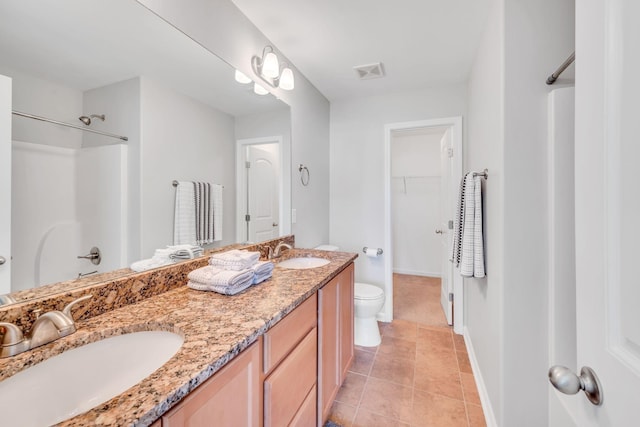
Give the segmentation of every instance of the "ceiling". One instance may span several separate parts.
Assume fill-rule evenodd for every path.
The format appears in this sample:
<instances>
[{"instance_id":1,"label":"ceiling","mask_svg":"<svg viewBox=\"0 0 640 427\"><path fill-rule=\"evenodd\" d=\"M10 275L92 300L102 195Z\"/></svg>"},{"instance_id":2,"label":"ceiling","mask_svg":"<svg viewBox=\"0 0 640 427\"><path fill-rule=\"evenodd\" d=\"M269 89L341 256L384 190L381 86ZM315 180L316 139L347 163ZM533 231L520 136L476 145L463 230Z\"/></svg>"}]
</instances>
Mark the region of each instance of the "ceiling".
<instances>
[{"instance_id":1,"label":"ceiling","mask_svg":"<svg viewBox=\"0 0 640 427\"><path fill-rule=\"evenodd\" d=\"M321 92L330 100L396 93L447 84L466 82L486 21L490 0L324 0L320 1L302 0L232 0L237 6L311 82ZM386 77L359 81L353 67L382 61Z\"/></svg>"}]
</instances>

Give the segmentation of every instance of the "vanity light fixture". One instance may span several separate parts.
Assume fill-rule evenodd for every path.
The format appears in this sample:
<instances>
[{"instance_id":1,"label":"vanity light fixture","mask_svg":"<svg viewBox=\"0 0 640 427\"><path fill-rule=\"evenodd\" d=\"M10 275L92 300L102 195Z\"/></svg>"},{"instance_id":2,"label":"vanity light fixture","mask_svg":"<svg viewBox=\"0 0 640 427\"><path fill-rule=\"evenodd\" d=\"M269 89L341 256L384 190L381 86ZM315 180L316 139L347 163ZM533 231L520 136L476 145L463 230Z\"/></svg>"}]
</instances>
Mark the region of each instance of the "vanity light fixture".
<instances>
[{"instance_id":1,"label":"vanity light fixture","mask_svg":"<svg viewBox=\"0 0 640 427\"><path fill-rule=\"evenodd\" d=\"M267 46L263 50L262 57L254 56L252 58L252 69L257 76L272 87L277 88L279 87L284 90L294 90L294 77L291 68L285 63L280 66L278 58L271 46Z\"/></svg>"}]
</instances>

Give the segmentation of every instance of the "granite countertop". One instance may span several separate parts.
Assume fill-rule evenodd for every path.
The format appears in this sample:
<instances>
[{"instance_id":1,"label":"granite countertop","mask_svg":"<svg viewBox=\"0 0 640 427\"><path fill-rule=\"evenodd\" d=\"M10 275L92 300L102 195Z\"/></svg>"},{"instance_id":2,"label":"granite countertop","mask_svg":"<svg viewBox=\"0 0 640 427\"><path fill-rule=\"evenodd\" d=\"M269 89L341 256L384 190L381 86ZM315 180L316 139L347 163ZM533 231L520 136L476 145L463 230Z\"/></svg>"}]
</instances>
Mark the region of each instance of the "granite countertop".
<instances>
[{"instance_id":1,"label":"granite countertop","mask_svg":"<svg viewBox=\"0 0 640 427\"><path fill-rule=\"evenodd\" d=\"M167 363L141 382L107 402L85 413L63 422L59 426L148 426L185 396L217 371L335 276L358 256L352 253L294 249L286 252L278 261L297 256L315 256L331 260L327 266L303 270L286 269L276 266L271 279L234 296L226 296L211 292L196 291L183 286L134 304L123 307L77 323L78 331L72 335L14 357L0 360L0 381L47 358L79 346L111 336L132 332L150 330L163 330L175 332L184 337L184 343L180 349Z\"/></svg>"}]
</instances>

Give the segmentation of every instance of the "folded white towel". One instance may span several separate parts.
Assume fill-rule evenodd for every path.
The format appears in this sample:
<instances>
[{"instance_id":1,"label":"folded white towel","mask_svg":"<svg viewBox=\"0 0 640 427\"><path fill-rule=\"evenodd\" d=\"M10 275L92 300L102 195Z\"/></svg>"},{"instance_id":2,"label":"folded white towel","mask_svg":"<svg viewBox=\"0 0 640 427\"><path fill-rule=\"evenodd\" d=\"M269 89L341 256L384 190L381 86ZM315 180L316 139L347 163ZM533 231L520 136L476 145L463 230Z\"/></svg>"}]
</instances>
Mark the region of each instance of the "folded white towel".
<instances>
[{"instance_id":1,"label":"folded white towel","mask_svg":"<svg viewBox=\"0 0 640 427\"><path fill-rule=\"evenodd\" d=\"M188 274L188 278L192 281L198 282L203 284L221 286L234 286L247 280L253 280L254 271L250 269L240 271L226 270L209 265L192 271Z\"/></svg>"},{"instance_id":2,"label":"folded white towel","mask_svg":"<svg viewBox=\"0 0 640 427\"><path fill-rule=\"evenodd\" d=\"M210 265L230 270L243 270L251 268L258 262L260 256L260 252L251 252L244 250L232 250L227 252L216 253L212 255L209 261Z\"/></svg>"},{"instance_id":3,"label":"folded white towel","mask_svg":"<svg viewBox=\"0 0 640 427\"><path fill-rule=\"evenodd\" d=\"M187 286L193 289L212 291L222 294L229 295L234 295L244 290L252 285L255 274L251 269L240 271L225 270L211 266L207 266L191 271L188 276L189 280Z\"/></svg>"},{"instance_id":4,"label":"folded white towel","mask_svg":"<svg viewBox=\"0 0 640 427\"><path fill-rule=\"evenodd\" d=\"M474 179L474 234L473 238L474 246L473 252L474 256L473 269L473 276L477 278L485 277L484 253L483 230L482 205L481 180L480 176L476 176Z\"/></svg>"},{"instance_id":5,"label":"folded white towel","mask_svg":"<svg viewBox=\"0 0 640 427\"><path fill-rule=\"evenodd\" d=\"M195 197L194 186L192 182L185 182L181 181L176 189L175 209L174 218L174 245L187 244L195 244L196 240L196 224Z\"/></svg>"},{"instance_id":6,"label":"folded white towel","mask_svg":"<svg viewBox=\"0 0 640 427\"><path fill-rule=\"evenodd\" d=\"M274 263L269 261L258 261L252 268L255 273L253 281L253 284L258 284L272 277L274 267Z\"/></svg>"}]
</instances>

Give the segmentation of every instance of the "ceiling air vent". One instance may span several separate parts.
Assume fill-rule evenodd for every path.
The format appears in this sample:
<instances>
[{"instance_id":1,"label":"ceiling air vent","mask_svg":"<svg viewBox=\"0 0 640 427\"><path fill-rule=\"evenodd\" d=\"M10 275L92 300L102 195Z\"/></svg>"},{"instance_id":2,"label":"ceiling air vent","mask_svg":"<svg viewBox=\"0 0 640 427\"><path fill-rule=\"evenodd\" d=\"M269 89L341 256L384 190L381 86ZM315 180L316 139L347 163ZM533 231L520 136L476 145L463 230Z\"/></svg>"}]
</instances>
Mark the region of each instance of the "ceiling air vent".
<instances>
[{"instance_id":1,"label":"ceiling air vent","mask_svg":"<svg viewBox=\"0 0 640 427\"><path fill-rule=\"evenodd\" d=\"M383 67L381 63L376 63L372 64L362 65L354 67L355 72L360 80L364 80L384 77L384 72Z\"/></svg>"}]
</instances>

